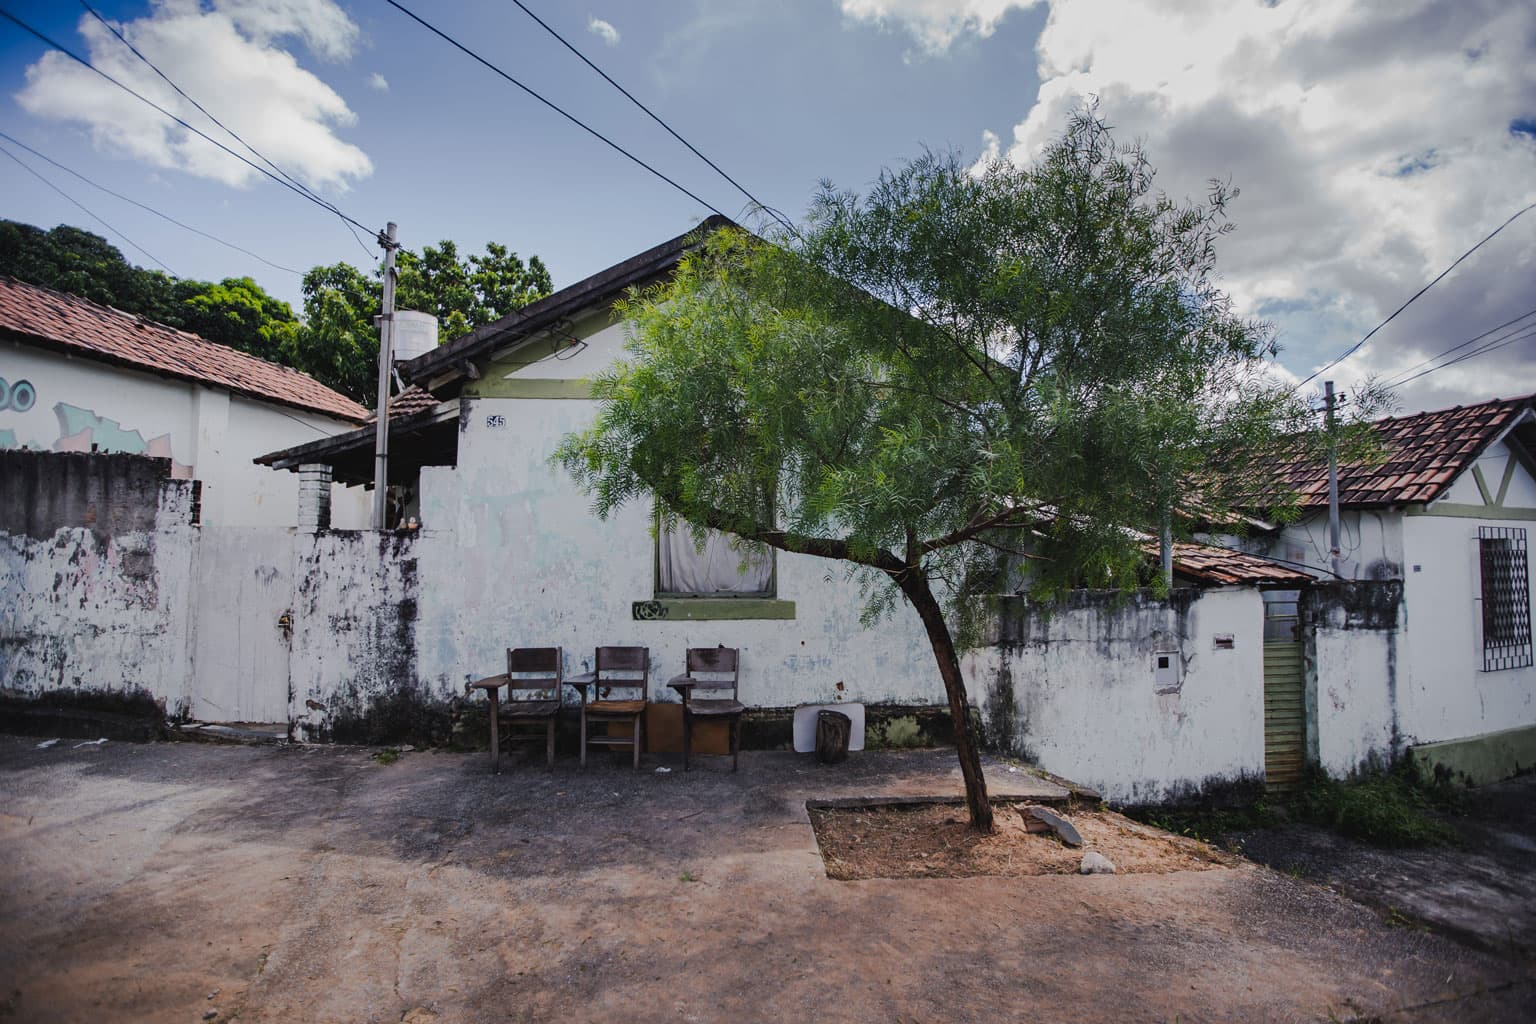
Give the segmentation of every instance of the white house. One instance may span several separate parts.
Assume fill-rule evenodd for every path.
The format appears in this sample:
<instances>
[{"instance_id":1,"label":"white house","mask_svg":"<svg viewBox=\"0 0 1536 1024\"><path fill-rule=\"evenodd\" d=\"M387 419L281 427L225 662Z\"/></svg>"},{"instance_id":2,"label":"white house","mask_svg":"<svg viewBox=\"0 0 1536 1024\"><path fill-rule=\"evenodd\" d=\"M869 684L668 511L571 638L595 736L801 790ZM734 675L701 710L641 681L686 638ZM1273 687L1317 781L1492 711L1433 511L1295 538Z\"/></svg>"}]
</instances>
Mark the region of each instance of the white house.
<instances>
[{"instance_id":1,"label":"white house","mask_svg":"<svg viewBox=\"0 0 1536 1024\"><path fill-rule=\"evenodd\" d=\"M173 477L201 481L201 522L217 527L294 526L298 481L254 467L251 459L266 451L352 430L368 418L368 410L303 373L82 298L25 283L0 274L0 448L141 454L171 459ZM341 492L335 495L334 522L359 527L368 524L366 496Z\"/></svg>"},{"instance_id":2,"label":"white house","mask_svg":"<svg viewBox=\"0 0 1536 1024\"><path fill-rule=\"evenodd\" d=\"M1333 770L1346 769L1367 752L1413 748L1431 761L1480 779L1536 765L1536 667L1533 663L1528 545L1536 514L1536 395L1383 419L1374 425L1386 454L1381 465L1340 465L1341 549L1340 577L1357 581L1402 581L1403 625L1395 654L1395 683L1391 692L1360 693L1351 678L1318 679L1317 701L1326 708L1338 705L1351 726L1330 732L1314 724L1314 755ZM1278 460L1255 468L1256 478L1296 493L1302 514L1294 524L1256 532L1240 542L1246 549L1304 568L1320 579L1333 578L1328 531L1326 465ZM1295 595L1271 593L1270 611L1284 618Z\"/></svg>"},{"instance_id":3,"label":"white house","mask_svg":"<svg viewBox=\"0 0 1536 1024\"><path fill-rule=\"evenodd\" d=\"M596 644L645 644L661 679L681 670L686 647L724 645L743 648L742 700L765 713L839 698L889 710L942 709L945 697L923 629L904 603L872 629L860 624L865 595L840 563L775 551L754 564L718 540L699 553L689 539L654 535L652 509L636 504L601 522L590 511L590 499L550 458L564 435L588 426L597 411L589 380L622 355L627 333L612 307L625 290L668 275L693 235L680 236L416 359L402 370L439 401L392 421L390 484L404 492L422 527L386 557L334 534L325 543L327 577L341 570L346 549L364 552L348 576L313 583L314 612L300 610L295 645L314 652L291 677L296 729L323 734L332 717L359 714L358 702L380 701L409 673L422 700L461 696L465 681L494 669L507 646L563 646L573 673L588 667ZM997 747L1038 756L1045 765L1122 798L1153 799L1214 781L1264 778L1265 719L1262 588L1305 585L1308 575L1254 556L1190 544L1175 552L1181 592L1173 602L1090 595L1017 635L1031 609L1007 609L994 644L967 657L964 667L987 734ZM324 464L338 481L359 486L372 480L373 435L363 429L262 456L259 462L288 471ZM303 636L304 620L324 621L329 602L357 592L376 595L367 637ZM377 635L409 638L407 654L391 647L392 670L359 677ZM657 684L652 699L673 698Z\"/></svg>"},{"instance_id":4,"label":"white house","mask_svg":"<svg viewBox=\"0 0 1536 1024\"><path fill-rule=\"evenodd\" d=\"M466 682L501 669L508 646L562 646L570 674L589 669L596 645L646 645L652 654L652 701L675 700L661 681L682 670L687 647L741 648L741 698L764 726L798 705L860 701L870 712L870 739L892 741L945 718L945 696L923 628L904 603L870 628L860 621L866 597L841 564L777 551L754 562L719 540L700 553L689 540L655 534L651 509L636 504L601 522L577 484L550 459L562 437L593 422L592 378L622 356L627 333L613 306L628 288L665 278L696 235L690 231L404 364L415 389L390 418L390 483L398 505L420 528L379 532L330 528L311 503L299 529L246 530L237 544L217 531L188 531L187 493L166 481L152 515L125 516L117 532L70 518L78 500L43 523L0 524L0 573L21 598L3 621L0 668L35 695L72 680L75 688L136 688L197 717L236 714L289 723L296 737L383 738L399 726L439 732L464 718ZM1167 599L1082 592L1046 609L1018 597L1001 602L989 641L962 662L987 741L1124 801L1156 801L1222 786L1287 783L1307 760L1337 772L1436 741L1453 741L1450 756L1507 748L1503 762L1530 764L1520 744L1535 733L1524 534L1536 496L1528 465L1530 402L1498 403L1471 417L1409 418L1392 464L1367 474L1348 520L1357 580L1323 581L1301 546L1316 527L1315 503L1301 524L1248 542L1275 555L1188 544L1175 549L1176 591ZM305 474L310 498L328 477L358 495L373 479L374 430L368 426L259 454L259 465ZM121 639L132 632L182 637L130 663ZM51 471L11 452L19 476ZM91 620L57 611L79 598Z\"/></svg>"}]
</instances>

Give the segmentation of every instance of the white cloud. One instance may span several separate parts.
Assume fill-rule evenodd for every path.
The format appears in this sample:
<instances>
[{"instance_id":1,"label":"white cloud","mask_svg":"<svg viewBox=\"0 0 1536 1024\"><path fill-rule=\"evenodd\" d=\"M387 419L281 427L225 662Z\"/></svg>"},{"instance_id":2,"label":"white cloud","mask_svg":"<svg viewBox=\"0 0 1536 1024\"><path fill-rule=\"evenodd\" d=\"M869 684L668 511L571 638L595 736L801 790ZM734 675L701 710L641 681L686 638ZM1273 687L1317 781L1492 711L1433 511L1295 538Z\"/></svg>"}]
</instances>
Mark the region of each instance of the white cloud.
<instances>
[{"instance_id":1,"label":"white cloud","mask_svg":"<svg viewBox=\"0 0 1536 1024\"><path fill-rule=\"evenodd\" d=\"M1039 0L840 0L841 10L849 19L876 23L884 27L901 27L910 32L930 55L943 53L962 34L973 33L981 37L989 37L1008 10L1033 7Z\"/></svg>"},{"instance_id":2,"label":"white cloud","mask_svg":"<svg viewBox=\"0 0 1536 1024\"><path fill-rule=\"evenodd\" d=\"M264 46L281 37L294 36L301 37L311 50L330 59L339 60L350 56L358 41L359 29L333 0L215 0L213 5L248 36ZM190 10L198 6L195 0L176 0L164 4Z\"/></svg>"},{"instance_id":3,"label":"white cloud","mask_svg":"<svg viewBox=\"0 0 1536 1024\"><path fill-rule=\"evenodd\" d=\"M1037 45L1039 90L1003 155L1026 164L1062 130L1068 112L1094 97L1122 140L1142 139L1158 171L1158 185L1172 195L1202 198L1209 178L1229 179L1243 191L1230 210L1239 229L1222 245L1220 265L1239 307L1277 322L1290 368L1303 376L1350 345L1507 216L1536 198L1536 7L1497 0L1405 0L1391 4L1301 0L1273 4L1252 0L1048 0L1050 13ZM1345 384L1368 371L1392 375L1536 305L1536 214L1533 210L1427 294L1332 375ZM931 53L942 52L964 33L987 36L1010 8L1032 5L1016 0L838 0L847 17L906 29ZM1536 389L1536 337L1413 382L1400 396L1410 409ZM983 135L982 160L999 154L998 137Z\"/></svg>"},{"instance_id":4,"label":"white cloud","mask_svg":"<svg viewBox=\"0 0 1536 1024\"><path fill-rule=\"evenodd\" d=\"M1229 176L1244 192L1232 211L1239 228L1222 251L1228 286L1244 309L1268 312L1299 341L1291 367L1306 372L1341 351L1516 209L1536 199L1536 146L1510 126L1536 112L1536 8L1490 0L1433 0L1367 7L1324 0L1296 0L1281 5L1152 1L1118 4L1114 19L1084 0L1054 0L1038 46L1041 83L1036 103L1015 130L1010 158L1026 162L1058 132L1068 111L1094 94L1122 136L1145 139L1163 187L1175 195L1200 194L1204 179ZM1521 232L1513 228L1412 307L1337 374L1346 380L1367 369L1395 373L1530 307L1536 275L1536 213ZM1493 372L1523 373L1525 391L1536 381L1536 342L1424 378L1419 390L1454 385L1484 394L1503 389Z\"/></svg>"},{"instance_id":5,"label":"white cloud","mask_svg":"<svg viewBox=\"0 0 1536 1024\"><path fill-rule=\"evenodd\" d=\"M364 151L336 137L335 129L356 119L340 96L273 42L282 37L302 38L312 50L329 57L345 57L356 43L357 28L330 0L218 0L213 9L203 9L197 0L159 0L148 16L118 25L124 36L176 83L277 164L315 187L341 188L373 171ZM252 184L261 175L58 52L50 52L26 70L27 85L16 98L34 116L86 125L99 148L125 154L157 167L177 169L237 186ZM95 19L86 14L79 24L92 64L238 151L240 147L226 138Z\"/></svg>"},{"instance_id":6,"label":"white cloud","mask_svg":"<svg viewBox=\"0 0 1536 1024\"><path fill-rule=\"evenodd\" d=\"M610 47L618 45L621 40L620 33L610 22L591 16L588 23L588 31L602 39Z\"/></svg>"},{"instance_id":7,"label":"white cloud","mask_svg":"<svg viewBox=\"0 0 1536 1024\"><path fill-rule=\"evenodd\" d=\"M369 87L377 91L386 92L389 90L389 85L385 77L380 72L375 72L370 75L368 82Z\"/></svg>"}]
</instances>

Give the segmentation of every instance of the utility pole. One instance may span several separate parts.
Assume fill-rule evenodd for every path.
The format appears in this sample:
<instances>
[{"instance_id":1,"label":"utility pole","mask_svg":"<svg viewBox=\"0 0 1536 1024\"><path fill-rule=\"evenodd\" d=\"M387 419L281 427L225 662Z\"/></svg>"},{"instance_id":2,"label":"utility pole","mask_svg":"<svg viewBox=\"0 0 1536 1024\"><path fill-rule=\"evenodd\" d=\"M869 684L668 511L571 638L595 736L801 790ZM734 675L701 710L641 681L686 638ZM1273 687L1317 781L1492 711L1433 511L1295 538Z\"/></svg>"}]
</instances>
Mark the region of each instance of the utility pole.
<instances>
[{"instance_id":1,"label":"utility pole","mask_svg":"<svg viewBox=\"0 0 1536 1024\"><path fill-rule=\"evenodd\" d=\"M1335 578L1341 578L1340 516L1338 483L1337 444L1335 429L1335 417L1336 401L1334 389L1334 381L1325 381L1324 389L1325 399L1325 427L1328 449L1328 482L1329 538L1331 568Z\"/></svg>"},{"instance_id":2,"label":"utility pole","mask_svg":"<svg viewBox=\"0 0 1536 1024\"><path fill-rule=\"evenodd\" d=\"M1173 557L1171 501L1165 503L1162 512L1160 535L1160 572L1165 586L1171 591L1173 583Z\"/></svg>"},{"instance_id":3,"label":"utility pole","mask_svg":"<svg viewBox=\"0 0 1536 1024\"><path fill-rule=\"evenodd\" d=\"M389 393L392 364L395 291L396 287L396 251L398 247L395 222L389 222L377 240L384 250L382 314L379 318L380 340L378 367L377 417L375 455L375 485L373 499L372 528L376 530L387 529L388 446Z\"/></svg>"}]
</instances>

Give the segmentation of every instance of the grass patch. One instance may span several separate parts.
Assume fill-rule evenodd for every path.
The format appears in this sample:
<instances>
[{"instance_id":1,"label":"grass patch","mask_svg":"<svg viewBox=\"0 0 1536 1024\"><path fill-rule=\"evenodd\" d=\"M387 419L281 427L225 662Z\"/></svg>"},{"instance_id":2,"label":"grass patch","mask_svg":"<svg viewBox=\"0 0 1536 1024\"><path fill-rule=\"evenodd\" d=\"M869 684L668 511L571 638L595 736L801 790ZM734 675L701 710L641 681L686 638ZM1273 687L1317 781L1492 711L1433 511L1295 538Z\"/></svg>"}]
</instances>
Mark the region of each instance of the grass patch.
<instances>
[{"instance_id":1,"label":"grass patch","mask_svg":"<svg viewBox=\"0 0 1536 1024\"><path fill-rule=\"evenodd\" d=\"M387 747L375 752L371 755L373 760L382 765L390 765L398 761L401 756L401 751L394 747Z\"/></svg>"},{"instance_id":2,"label":"grass patch","mask_svg":"<svg viewBox=\"0 0 1536 1024\"><path fill-rule=\"evenodd\" d=\"M1416 847L1453 843L1457 832L1433 812L1455 812L1460 806L1460 794L1451 784L1426 782L1405 762L1389 770L1369 772L1346 781L1335 780L1318 771L1311 773L1297 791L1284 798L1266 798L1238 808L1148 808L1127 810L1129 816L1174 833L1219 845L1230 833L1271 828L1298 821L1326 828L1345 836L1381 847Z\"/></svg>"},{"instance_id":3,"label":"grass patch","mask_svg":"<svg viewBox=\"0 0 1536 1024\"><path fill-rule=\"evenodd\" d=\"M1457 834L1450 825L1430 813L1433 809L1454 810L1455 794L1448 786L1424 785L1405 767L1389 771L1369 774L1345 783L1320 776L1300 792L1292 803L1298 818L1370 844L1385 847L1410 847L1446 844L1454 840Z\"/></svg>"}]
</instances>

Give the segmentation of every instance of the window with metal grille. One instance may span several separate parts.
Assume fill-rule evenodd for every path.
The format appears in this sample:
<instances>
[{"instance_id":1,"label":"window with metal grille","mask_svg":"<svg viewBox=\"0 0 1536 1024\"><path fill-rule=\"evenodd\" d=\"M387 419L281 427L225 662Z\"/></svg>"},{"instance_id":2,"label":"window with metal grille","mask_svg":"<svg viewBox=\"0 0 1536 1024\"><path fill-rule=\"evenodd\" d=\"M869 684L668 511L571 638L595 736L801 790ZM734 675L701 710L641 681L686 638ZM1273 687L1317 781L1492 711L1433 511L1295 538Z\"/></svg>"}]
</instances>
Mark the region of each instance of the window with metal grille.
<instances>
[{"instance_id":1,"label":"window with metal grille","mask_svg":"<svg viewBox=\"0 0 1536 1024\"><path fill-rule=\"evenodd\" d=\"M1490 671L1531 666L1533 662L1526 533L1524 528L1479 527L1479 549L1481 582L1484 671Z\"/></svg>"}]
</instances>

